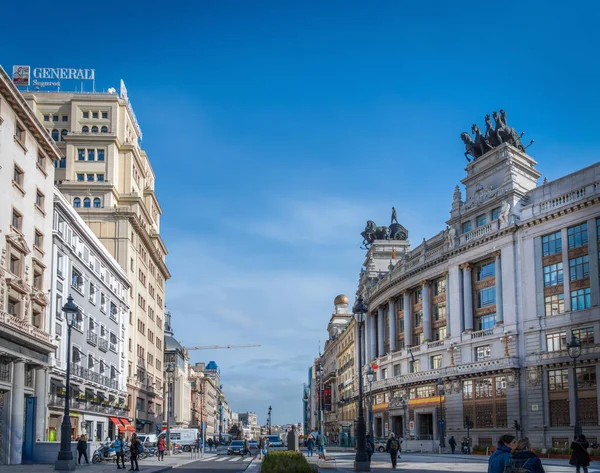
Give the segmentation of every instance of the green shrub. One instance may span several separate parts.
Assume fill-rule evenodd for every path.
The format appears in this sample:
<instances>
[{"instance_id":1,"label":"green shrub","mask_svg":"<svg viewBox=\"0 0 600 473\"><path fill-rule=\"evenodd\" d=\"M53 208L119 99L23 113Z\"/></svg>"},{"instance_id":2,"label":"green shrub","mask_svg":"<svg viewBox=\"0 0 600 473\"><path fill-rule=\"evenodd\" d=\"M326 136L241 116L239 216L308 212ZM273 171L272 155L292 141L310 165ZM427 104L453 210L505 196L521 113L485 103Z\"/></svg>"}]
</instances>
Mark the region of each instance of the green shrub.
<instances>
[{"instance_id":1,"label":"green shrub","mask_svg":"<svg viewBox=\"0 0 600 473\"><path fill-rule=\"evenodd\" d=\"M488 447L489 446L481 445L474 445L472 449L473 451L482 452L486 452Z\"/></svg>"},{"instance_id":2,"label":"green shrub","mask_svg":"<svg viewBox=\"0 0 600 473\"><path fill-rule=\"evenodd\" d=\"M300 452L290 451L270 451L264 458L261 467L261 473L313 473L314 469Z\"/></svg>"},{"instance_id":3,"label":"green shrub","mask_svg":"<svg viewBox=\"0 0 600 473\"><path fill-rule=\"evenodd\" d=\"M596 457L600 456L600 449L593 449L591 455Z\"/></svg>"}]
</instances>

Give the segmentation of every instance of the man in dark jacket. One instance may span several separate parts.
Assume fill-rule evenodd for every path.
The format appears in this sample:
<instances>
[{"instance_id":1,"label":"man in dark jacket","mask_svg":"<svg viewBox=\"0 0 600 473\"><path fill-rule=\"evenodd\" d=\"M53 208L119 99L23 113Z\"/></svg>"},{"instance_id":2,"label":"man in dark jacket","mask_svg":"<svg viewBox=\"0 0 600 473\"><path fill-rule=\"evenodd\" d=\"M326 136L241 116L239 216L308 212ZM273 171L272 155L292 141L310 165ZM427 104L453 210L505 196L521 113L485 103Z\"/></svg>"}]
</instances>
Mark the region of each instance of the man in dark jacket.
<instances>
[{"instance_id":1,"label":"man in dark jacket","mask_svg":"<svg viewBox=\"0 0 600 473\"><path fill-rule=\"evenodd\" d=\"M395 469L397 464L398 452L400 448L400 444L394 433L392 431L386 445L386 450L390 455L392 464L392 468Z\"/></svg>"},{"instance_id":2,"label":"man in dark jacket","mask_svg":"<svg viewBox=\"0 0 600 473\"><path fill-rule=\"evenodd\" d=\"M457 443L454 437L455 436L451 436L448 442L451 449L452 454L454 454Z\"/></svg>"},{"instance_id":3,"label":"man in dark jacket","mask_svg":"<svg viewBox=\"0 0 600 473\"><path fill-rule=\"evenodd\" d=\"M499 438L497 450L493 452L489 459L488 468L488 473L503 473L506 466L511 464L511 457L512 447L514 447L516 443L515 437L511 435L504 435Z\"/></svg>"},{"instance_id":4,"label":"man in dark jacket","mask_svg":"<svg viewBox=\"0 0 600 473\"><path fill-rule=\"evenodd\" d=\"M570 459L569 464L576 467L576 473L580 473L580 470L583 469L583 473L588 473L588 467L590 463L590 457L587 450L589 448L589 444L586 439L585 435L581 434L571 443L572 454Z\"/></svg>"},{"instance_id":5,"label":"man in dark jacket","mask_svg":"<svg viewBox=\"0 0 600 473\"><path fill-rule=\"evenodd\" d=\"M366 434L366 450L368 457L370 463L371 459L373 453L375 449L374 442L370 434Z\"/></svg>"}]
</instances>

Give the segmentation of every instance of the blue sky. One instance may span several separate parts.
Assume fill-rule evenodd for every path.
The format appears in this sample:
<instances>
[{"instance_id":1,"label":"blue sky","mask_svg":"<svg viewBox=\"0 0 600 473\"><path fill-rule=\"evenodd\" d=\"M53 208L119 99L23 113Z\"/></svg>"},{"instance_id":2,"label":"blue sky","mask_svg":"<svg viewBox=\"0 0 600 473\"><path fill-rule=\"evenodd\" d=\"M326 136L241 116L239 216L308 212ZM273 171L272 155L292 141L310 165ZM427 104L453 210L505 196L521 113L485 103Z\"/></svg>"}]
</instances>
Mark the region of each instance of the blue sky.
<instances>
[{"instance_id":1,"label":"blue sky","mask_svg":"<svg viewBox=\"0 0 600 473\"><path fill-rule=\"evenodd\" d=\"M176 336L186 345L262 343L262 348L192 353L192 361L215 360L220 366L225 391L235 411L256 411L262 423L271 404L274 423L300 421L302 389L309 365L324 340L336 293L353 295L364 255L359 234L368 218L384 223L394 205L413 245L445 228L454 187L464 176L464 148L458 136L494 110L506 109L509 124L536 141L529 151L550 180L596 162L600 148L597 114L600 104L597 87L599 73L597 23L599 8L595 2L482 2L330 1L187 1L150 7L146 2L107 2L97 3L29 1L25 11L14 2L2 6L0 63L10 72L12 65L95 68L98 90L116 87L123 77L144 134L144 144L157 175L157 190L163 209L162 232L169 250L168 263L173 275L167 286L167 307L172 312Z\"/></svg>"}]
</instances>

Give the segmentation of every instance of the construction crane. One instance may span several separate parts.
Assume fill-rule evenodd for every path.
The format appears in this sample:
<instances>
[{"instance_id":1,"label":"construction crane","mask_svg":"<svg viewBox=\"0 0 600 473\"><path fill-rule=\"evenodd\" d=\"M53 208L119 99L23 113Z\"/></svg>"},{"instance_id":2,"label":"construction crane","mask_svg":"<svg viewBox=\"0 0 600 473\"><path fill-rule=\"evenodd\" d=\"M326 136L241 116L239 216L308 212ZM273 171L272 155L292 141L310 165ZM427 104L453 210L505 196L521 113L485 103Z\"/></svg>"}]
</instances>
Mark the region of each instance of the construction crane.
<instances>
[{"instance_id":1,"label":"construction crane","mask_svg":"<svg viewBox=\"0 0 600 473\"><path fill-rule=\"evenodd\" d=\"M261 347L261 345L259 344L250 344L248 345L221 345L201 346L189 347L185 347L188 351L191 350L202 350L223 349L242 348Z\"/></svg>"}]
</instances>

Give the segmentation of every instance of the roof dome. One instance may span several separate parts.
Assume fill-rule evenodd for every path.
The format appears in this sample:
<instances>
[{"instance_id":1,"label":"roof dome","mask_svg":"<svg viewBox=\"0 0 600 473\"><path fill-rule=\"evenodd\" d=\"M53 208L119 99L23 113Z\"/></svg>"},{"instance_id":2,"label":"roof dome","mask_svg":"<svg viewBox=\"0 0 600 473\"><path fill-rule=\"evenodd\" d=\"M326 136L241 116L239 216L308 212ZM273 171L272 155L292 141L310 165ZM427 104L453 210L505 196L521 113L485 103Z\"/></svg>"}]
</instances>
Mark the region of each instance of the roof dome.
<instances>
[{"instance_id":1,"label":"roof dome","mask_svg":"<svg viewBox=\"0 0 600 473\"><path fill-rule=\"evenodd\" d=\"M339 305L343 304L347 305L349 304L349 300L347 296L342 294L339 294L334 300L334 305Z\"/></svg>"}]
</instances>

